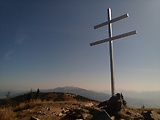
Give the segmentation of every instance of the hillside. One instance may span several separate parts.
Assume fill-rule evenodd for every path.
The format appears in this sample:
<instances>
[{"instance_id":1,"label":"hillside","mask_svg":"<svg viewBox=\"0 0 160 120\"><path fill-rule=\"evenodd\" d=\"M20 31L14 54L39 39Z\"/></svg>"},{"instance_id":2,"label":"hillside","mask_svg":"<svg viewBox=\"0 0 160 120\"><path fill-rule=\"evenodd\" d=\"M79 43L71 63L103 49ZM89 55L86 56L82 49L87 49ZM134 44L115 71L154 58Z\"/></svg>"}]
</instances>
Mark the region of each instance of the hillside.
<instances>
[{"instance_id":1,"label":"hillside","mask_svg":"<svg viewBox=\"0 0 160 120\"><path fill-rule=\"evenodd\" d=\"M31 92L29 93L17 96L8 100L6 99L0 99L0 120L9 120L14 119L21 120L28 120L33 117L37 117L43 120L48 120L53 119L58 120L62 119L62 115L63 108L67 109L71 109L81 107L81 106L97 104L98 102L82 96L68 93L56 92L40 93L42 92L36 93L38 92Z\"/></svg>"},{"instance_id":2,"label":"hillside","mask_svg":"<svg viewBox=\"0 0 160 120\"><path fill-rule=\"evenodd\" d=\"M42 93L41 91L40 93L34 92L30 92L28 93L14 97L9 99L10 100L4 99L0 99L0 105L3 106L9 104L15 105L19 104L23 102L28 102L33 101L39 99L37 100L46 101L54 101L52 102L61 101L85 101L83 102L88 101L94 101L96 100L92 100L88 98L82 96L69 93L55 92Z\"/></svg>"}]
</instances>

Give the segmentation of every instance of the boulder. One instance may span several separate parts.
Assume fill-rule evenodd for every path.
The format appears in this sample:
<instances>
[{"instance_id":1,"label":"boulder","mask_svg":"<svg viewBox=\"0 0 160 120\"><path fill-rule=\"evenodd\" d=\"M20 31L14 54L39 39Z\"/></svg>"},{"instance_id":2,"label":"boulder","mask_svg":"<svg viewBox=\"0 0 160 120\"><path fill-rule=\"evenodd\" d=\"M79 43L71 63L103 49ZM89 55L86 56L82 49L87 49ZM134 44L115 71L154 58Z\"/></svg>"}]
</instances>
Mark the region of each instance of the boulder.
<instances>
[{"instance_id":1,"label":"boulder","mask_svg":"<svg viewBox=\"0 0 160 120\"><path fill-rule=\"evenodd\" d=\"M145 110L147 111L143 111L142 114L145 120L160 120L160 114L157 113L157 112L149 110Z\"/></svg>"},{"instance_id":2,"label":"boulder","mask_svg":"<svg viewBox=\"0 0 160 120\"><path fill-rule=\"evenodd\" d=\"M99 108L103 107L101 108L106 107L107 107L108 101L109 100L102 102L98 105Z\"/></svg>"},{"instance_id":3,"label":"boulder","mask_svg":"<svg viewBox=\"0 0 160 120\"><path fill-rule=\"evenodd\" d=\"M92 119L90 120L112 120L108 113L104 110L100 110L98 111L94 114Z\"/></svg>"},{"instance_id":4,"label":"boulder","mask_svg":"<svg viewBox=\"0 0 160 120\"><path fill-rule=\"evenodd\" d=\"M114 116L121 110L123 106L126 106L126 101L124 99L122 94L118 93L117 94L113 96L107 101L105 101L99 104L98 107L100 107L104 109L110 116Z\"/></svg>"},{"instance_id":5,"label":"boulder","mask_svg":"<svg viewBox=\"0 0 160 120\"><path fill-rule=\"evenodd\" d=\"M143 111L142 114L145 120L154 120L151 114L151 111Z\"/></svg>"}]
</instances>

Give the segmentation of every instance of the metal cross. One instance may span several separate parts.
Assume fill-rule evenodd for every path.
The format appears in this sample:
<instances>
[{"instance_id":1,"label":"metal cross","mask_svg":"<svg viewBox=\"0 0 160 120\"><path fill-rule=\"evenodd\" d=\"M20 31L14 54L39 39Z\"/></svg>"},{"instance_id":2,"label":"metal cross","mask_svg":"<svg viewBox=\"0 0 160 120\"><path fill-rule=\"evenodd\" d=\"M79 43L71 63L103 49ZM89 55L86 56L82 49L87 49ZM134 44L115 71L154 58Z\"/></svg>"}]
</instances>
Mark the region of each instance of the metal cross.
<instances>
[{"instance_id":1,"label":"metal cross","mask_svg":"<svg viewBox=\"0 0 160 120\"><path fill-rule=\"evenodd\" d=\"M109 38L98 41L91 43L90 42L90 46L92 46L106 42L109 42L110 60L110 64L111 76L111 89L112 97L115 93L114 82L114 65L113 50L113 40L114 40L125 37L136 34L137 32L135 31L137 30L133 31L119 35L115 36L112 36L112 23L117 21L120 20L124 19L125 18L129 17L129 14L125 14L116 18L112 19L111 18L111 10L112 9L108 8L108 21L95 26L94 29L96 29L102 27L106 25L108 25Z\"/></svg>"}]
</instances>

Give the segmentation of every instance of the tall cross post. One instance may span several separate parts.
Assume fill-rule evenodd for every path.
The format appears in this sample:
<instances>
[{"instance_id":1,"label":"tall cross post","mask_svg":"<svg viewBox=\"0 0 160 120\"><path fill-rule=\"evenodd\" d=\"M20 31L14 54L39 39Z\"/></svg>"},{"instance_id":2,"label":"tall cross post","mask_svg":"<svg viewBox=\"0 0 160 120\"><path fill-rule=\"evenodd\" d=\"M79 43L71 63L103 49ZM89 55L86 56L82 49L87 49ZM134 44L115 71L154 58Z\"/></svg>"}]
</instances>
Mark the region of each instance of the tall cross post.
<instances>
[{"instance_id":1,"label":"tall cross post","mask_svg":"<svg viewBox=\"0 0 160 120\"><path fill-rule=\"evenodd\" d=\"M137 33L136 30L126 33L115 36L112 36L112 23L117 21L120 20L124 19L125 18L129 17L129 14L125 14L116 18L112 19L111 18L111 10L112 9L108 8L108 21L97 25L93 28L96 29L102 27L106 25L108 25L108 32L109 38L98 41L91 43L90 42L90 46L92 46L106 42L109 42L109 46L110 58L110 62L111 78L111 93L113 97L115 95L115 91L114 78L114 64L113 49L113 40L114 40L125 37L136 34Z\"/></svg>"}]
</instances>

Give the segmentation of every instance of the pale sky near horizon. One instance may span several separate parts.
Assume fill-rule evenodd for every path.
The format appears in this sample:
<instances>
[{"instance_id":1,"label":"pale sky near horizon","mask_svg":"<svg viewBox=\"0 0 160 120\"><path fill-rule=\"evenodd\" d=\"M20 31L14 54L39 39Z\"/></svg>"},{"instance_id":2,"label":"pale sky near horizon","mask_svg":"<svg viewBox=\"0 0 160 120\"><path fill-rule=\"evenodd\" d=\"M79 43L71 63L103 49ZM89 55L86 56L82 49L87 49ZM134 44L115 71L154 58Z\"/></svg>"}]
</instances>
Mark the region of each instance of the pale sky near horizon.
<instances>
[{"instance_id":1,"label":"pale sky near horizon","mask_svg":"<svg viewBox=\"0 0 160 120\"><path fill-rule=\"evenodd\" d=\"M72 86L95 90L110 90L109 44L107 43L91 47L89 44L92 42L107 38L108 38L108 25L95 30L93 27L98 24L107 21L107 9L112 8L112 18L120 16L129 12L129 18L113 23L113 36L132 31L133 30L137 30L138 34L114 41L115 83L115 87L116 91L126 90L141 91L160 91L160 33L160 0L136 0L132 1L124 0L119 1L117 0L51 0L1 0L0 3L0 90L27 90L40 88L41 89L49 89L64 86Z\"/></svg>"}]
</instances>

